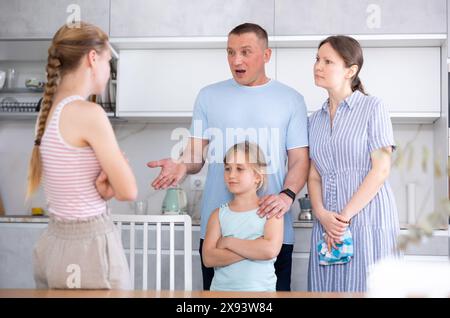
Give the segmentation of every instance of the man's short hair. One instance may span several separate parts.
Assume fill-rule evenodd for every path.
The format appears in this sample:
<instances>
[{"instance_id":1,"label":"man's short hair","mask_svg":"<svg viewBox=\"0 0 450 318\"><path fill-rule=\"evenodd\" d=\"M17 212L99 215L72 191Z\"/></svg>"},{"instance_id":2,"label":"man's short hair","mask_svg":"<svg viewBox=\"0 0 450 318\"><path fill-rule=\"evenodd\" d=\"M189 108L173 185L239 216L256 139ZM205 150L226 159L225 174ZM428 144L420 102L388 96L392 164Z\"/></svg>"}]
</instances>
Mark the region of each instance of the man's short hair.
<instances>
[{"instance_id":1,"label":"man's short hair","mask_svg":"<svg viewBox=\"0 0 450 318\"><path fill-rule=\"evenodd\" d=\"M240 35L246 33L254 33L257 37L259 39L264 41L265 47L268 47L268 35L265 29L258 25L253 23L244 23L237 26L230 31L228 35L229 36L233 34L236 35Z\"/></svg>"}]
</instances>

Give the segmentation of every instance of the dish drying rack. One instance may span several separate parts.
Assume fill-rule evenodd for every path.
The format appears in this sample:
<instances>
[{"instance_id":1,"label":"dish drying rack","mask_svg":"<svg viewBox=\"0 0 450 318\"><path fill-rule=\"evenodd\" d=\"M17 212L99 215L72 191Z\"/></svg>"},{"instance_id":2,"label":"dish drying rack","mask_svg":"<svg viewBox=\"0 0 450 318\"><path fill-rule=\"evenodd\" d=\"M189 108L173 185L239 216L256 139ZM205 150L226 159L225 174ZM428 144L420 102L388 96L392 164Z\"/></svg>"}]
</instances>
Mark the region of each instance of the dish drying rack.
<instances>
[{"instance_id":1,"label":"dish drying rack","mask_svg":"<svg viewBox=\"0 0 450 318\"><path fill-rule=\"evenodd\" d=\"M0 113L33 113L38 114L38 106L39 102L16 102L8 101L6 102L0 102ZM100 102L99 105L102 106L106 113L115 113L116 104L114 103Z\"/></svg>"}]
</instances>

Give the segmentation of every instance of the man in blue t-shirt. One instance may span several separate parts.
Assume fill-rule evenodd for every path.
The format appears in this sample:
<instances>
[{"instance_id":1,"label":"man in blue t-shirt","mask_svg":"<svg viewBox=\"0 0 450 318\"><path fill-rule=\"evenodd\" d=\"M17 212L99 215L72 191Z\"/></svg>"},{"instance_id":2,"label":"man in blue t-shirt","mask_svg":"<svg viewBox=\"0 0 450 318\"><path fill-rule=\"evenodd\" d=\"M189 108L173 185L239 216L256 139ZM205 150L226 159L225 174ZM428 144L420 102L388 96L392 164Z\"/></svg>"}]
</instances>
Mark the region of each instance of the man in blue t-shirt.
<instances>
[{"instance_id":1,"label":"man in blue t-shirt","mask_svg":"<svg viewBox=\"0 0 450 318\"><path fill-rule=\"evenodd\" d=\"M306 181L309 167L307 120L306 108L303 97L295 90L266 76L265 64L269 62L271 55L266 31L257 24L245 23L234 28L228 35L227 51L228 63L234 78L203 87L196 98L190 131L191 137L181 157L175 160L170 158L149 162L148 166L152 168L161 167L161 172L151 185L156 189L163 189L175 185L188 174L194 174L200 171L207 160L208 168L207 176L201 204L201 226L200 257L209 217L213 210L233 199L225 186L223 158L227 150L235 144L248 140L258 144L263 151L267 162L268 186L262 193L258 212L261 217L284 217L284 242L275 264L277 279L277 290L290 291L292 256L294 240L293 222L290 207L295 200L295 196L303 187ZM208 291L214 274L214 269L205 267L202 260L203 288Z\"/></svg>"}]
</instances>

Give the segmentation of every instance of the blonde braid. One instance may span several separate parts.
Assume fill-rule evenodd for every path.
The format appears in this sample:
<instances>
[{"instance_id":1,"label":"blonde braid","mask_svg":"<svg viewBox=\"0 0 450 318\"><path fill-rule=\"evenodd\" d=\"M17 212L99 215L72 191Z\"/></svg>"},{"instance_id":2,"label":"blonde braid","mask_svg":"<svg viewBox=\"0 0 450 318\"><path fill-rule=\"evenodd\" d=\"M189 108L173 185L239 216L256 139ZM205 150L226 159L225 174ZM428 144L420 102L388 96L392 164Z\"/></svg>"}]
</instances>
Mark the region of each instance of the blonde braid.
<instances>
[{"instance_id":1,"label":"blonde braid","mask_svg":"<svg viewBox=\"0 0 450 318\"><path fill-rule=\"evenodd\" d=\"M46 69L47 73L47 82L45 86L45 90L38 119L38 124L35 141L29 166L28 184L26 197L29 198L37 189L41 181L42 169L41 157L39 148L43 134L44 134L46 122L52 106L53 98L60 80L60 69L61 63L57 55L56 48L52 45L48 51L48 61Z\"/></svg>"},{"instance_id":2,"label":"blonde braid","mask_svg":"<svg viewBox=\"0 0 450 318\"><path fill-rule=\"evenodd\" d=\"M56 54L56 51L52 45L48 51L49 55L46 69L47 73L47 82L45 86L45 91L39 116L39 121L37 133L35 143L39 145L45 129L45 125L50 111L54 95L58 86L60 77L59 67L61 64Z\"/></svg>"}]
</instances>

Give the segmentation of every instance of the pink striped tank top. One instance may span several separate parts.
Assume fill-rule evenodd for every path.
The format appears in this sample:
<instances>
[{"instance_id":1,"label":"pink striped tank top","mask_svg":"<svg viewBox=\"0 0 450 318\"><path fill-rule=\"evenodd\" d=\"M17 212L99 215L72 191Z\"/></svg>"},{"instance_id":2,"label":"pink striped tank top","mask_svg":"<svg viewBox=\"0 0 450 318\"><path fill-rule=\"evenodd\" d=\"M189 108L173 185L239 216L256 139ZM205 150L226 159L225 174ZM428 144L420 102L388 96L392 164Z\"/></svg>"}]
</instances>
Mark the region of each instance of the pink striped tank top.
<instances>
[{"instance_id":1,"label":"pink striped tank top","mask_svg":"<svg viewBox=\"0 0 450 318\"><path fill-rule=\"evenodd\" d=\"M108 210L106 202L98 193L95 186L95 180L101 171L101 167L91 146L83 147L74 147L65 142L60 133L59 128L59 121L61 112L65 105L76 100L84 100L83 97L74 95L66 98L58 104L47 126L41 141L40 149L43 169L43 183L48 205L49 213L63 219L82 219L102 214Z\"/></svg>"}]
</instances>

